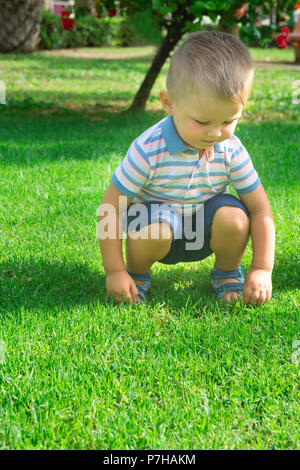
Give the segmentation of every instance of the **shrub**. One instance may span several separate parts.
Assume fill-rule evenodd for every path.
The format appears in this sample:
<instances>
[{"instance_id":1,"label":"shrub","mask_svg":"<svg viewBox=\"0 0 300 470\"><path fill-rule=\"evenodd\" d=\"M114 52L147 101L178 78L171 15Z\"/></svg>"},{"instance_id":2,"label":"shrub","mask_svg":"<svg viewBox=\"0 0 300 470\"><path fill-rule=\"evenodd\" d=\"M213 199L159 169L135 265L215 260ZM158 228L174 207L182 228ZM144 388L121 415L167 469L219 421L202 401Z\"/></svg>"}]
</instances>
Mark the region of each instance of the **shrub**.
<instances>
[{"instance_id":1,"label":"shrub","mask_svg":"<svg viewBox=\"0 0 300 470\"><path fill-rule=\"evenodd\" d=\"M119 37L120 45L125 46L143 45L152 44L158 45L162 39L162 29L155 22L152 14L150 10L143 12L139 12L126 18L120 25L120 33Z\"/></svg>"},{"instance_id":2,"label":"shrub","mask_svg":"<svg viewBox=\"0 0 300 470\"><path fill-rule=\"evenodd\" d=\"M76 19L75 26L72 30L64 30L62 26L61 18L47 9L43 9L41 27L39 49L54 49L65 48L88 47L117 46L132 46L143 45L151 43L157 44L161 41L162 33L149 14L143 14L139 13L128 18L122 17L111 17L98 18L90 16L83 16Z\"/></svg>"},{"instance_id":3,"label":"shrub","mask_svg":"<svg viewBox=\"0 0 300 470\"><path fill-rule=\"evenodd\" d=\"M63 48L86 47L99 47L111 45L113 37L117 35L117 31L119 28L118 19L112 18L101 18L101 19L89 16L77 18L73 31L63 30Z\"/></svg>"},{"instance_id":4,"label":"shrub","mask_svg":"<svg viewBox=\"0 0 300 470\"><path fill-rule=\"evenodd\" d=\"M253 24L242 25L239 30L239 35L241 40L249 47L260 47L265 48L270 46L274 47L276 44L272 38L272 34L280 32L280 28L284 25L281 23L278 25L274 23L269 24L271 25L265 25L257 26ZM294 25L294 21L292 16L286 24L292 32Z\"/></svg>"},{"instance_id":5,"label":"shrub","mask_svg":"<svg viewBox=\"0 0 300 470\"><path fill-rule=\"evenodd\" d=\"M62 40L63 42L62 33L63 31L60 17L47 9L44 8L42 14L40 37L39 49L57 49L62 47Z\"/></svg>"},{"instance_id":6,"label":"shrub","mask_svg":"<svg viewBox=\"0 0 300 470\"><path fill-rule=\"evenodd\" d=\"M273 41L271 36L276 32L277 28L276 24L257 26L253 24L249 24L247 25L242 25L239 30L239 35L241 40L249 47L260 47L264 48L269 46Z\"/></svg>"}]
</instances>

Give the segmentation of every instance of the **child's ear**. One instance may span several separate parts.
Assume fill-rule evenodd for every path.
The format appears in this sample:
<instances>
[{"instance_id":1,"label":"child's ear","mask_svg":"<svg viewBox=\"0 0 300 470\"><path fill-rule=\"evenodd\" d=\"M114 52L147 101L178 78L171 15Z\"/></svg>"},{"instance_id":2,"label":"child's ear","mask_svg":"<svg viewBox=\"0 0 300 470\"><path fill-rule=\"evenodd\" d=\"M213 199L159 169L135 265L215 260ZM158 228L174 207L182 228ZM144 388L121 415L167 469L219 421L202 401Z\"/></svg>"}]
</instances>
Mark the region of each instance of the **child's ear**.
<instances>
[{"instance_id":1,"label":"child's ear","mask_svg":"<svg viewBox=\"0 0 300 470\"><path fill-rule=\"evenodd\" d=\"M166 90L161 90L160 93L160 99L163 107L166 112L166 113L170 115L173 114L173 106L171 98L169 92Z\"/></svg>"}]
</instances>

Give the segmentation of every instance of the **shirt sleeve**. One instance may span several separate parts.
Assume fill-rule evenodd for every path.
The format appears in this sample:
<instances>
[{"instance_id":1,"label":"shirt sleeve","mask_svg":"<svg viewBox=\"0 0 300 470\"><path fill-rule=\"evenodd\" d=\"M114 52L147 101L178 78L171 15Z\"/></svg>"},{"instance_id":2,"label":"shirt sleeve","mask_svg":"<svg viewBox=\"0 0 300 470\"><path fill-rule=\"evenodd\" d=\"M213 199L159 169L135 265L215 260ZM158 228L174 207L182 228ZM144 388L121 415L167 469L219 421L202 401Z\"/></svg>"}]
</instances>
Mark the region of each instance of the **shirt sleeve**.
<instances>
[{"instance_id":1,"label":"shirt sleeve","mask_svg":"<svg viewBox=\"0 0 300 470\"><path fill-rule=\"evenodd\" d=\"M238 138L234 136L235 138L231 150L232 151L230 161L230 171L229 178L234 188L238 194L245 194L251 192L257 188L260 184L260 180L256 171L254 167L251 159L247 151Z\"/></svg>"},{"instance_id":2,"label":"shirt sleeve","mask_svg":"<svg viewBox=\"0 0 300 470\"><path fill-rule=\"evenodd\" d=\"M112 176L112 182L117 189L123 194L130 198L135 197L146 183L150 174L150 165L146 154L135 139L129 148L125 157Z\"/></svg>"}]
</instances>

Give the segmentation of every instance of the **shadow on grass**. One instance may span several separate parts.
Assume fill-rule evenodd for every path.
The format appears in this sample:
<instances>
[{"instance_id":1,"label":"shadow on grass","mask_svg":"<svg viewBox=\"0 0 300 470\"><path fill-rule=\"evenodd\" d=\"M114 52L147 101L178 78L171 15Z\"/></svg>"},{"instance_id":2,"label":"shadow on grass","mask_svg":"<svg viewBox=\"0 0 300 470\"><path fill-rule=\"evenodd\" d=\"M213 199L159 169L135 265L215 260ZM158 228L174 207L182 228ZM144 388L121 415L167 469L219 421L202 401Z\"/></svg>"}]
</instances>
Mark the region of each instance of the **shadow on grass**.
<instances>
[{"instance_id":1,"label":"shadow on grass","mask_svg":"<svg viewBox=\"0 0 300 470\"><path fill-rule=\"evenodd\" d=\"M1 124L0 129L1 165L31 166L46 161L53 162L61 159L63 153L64 159L89 160L103 158L106 154L116 152L124 155L132 141L145 130L166 116L162 110L149 110L137 113L128 113L122 112L118 109L112 113L110 108L103 106L90 115L88 110L82 112L66 111L66 113L62 110L56 114L40 114L36 115L31 112L15 112L0 114ZM281 142L296 146L300 143L299 124L290 122L247 122L239 124L236 134L240 137L255 160L258 144L261 153L263 149L268 155L268 163L259 159L257 164L267 167L269 175L271 162L274 166L286 162L286 156L273 152L276 145ZM296 159L290 158L289 165L296 164ZM278 176L283 175L278 171Z\"/></svg>"},{"instance_id":2,"label":"shadow on grass","mask_svg":"<svg viewBox=\"0 0 300 470\"><path fill-rule=\"evenodd\" d=\"M92 160L101 161L104 165L110 163L112 154L125 155L129 146L134 139L165 116L163 112L149 111L141 113L125 114L118 112L112 114L106 110L92 115L84 113L73 112L63 116L55 115L34 115L30 113L14 113L10 116L0 116L0 164L4 166L15 165L20 168L36 166L46 162L66 161L71 160L81 161Z\"/></svg>"},{"instance_id":3,"label":"shadow on grass","mask_svg":"<svg viewBox=\"0 0 300 470\"><path fill-rule=\"evenodd\" d=\"M70 308L80 305L94 305L99 304L108 305L104 273L100 271L92 271L88 265L75 263L53 262L33 259L18 263L13 260L0 264L0 315L15 314L22 308L47 311L58 308ZM196 262L189 264L189 270L183 262L165 270L162 264L158 273L156 269L152 274L152 292L149 298L149 302L154 305L166 305L174 312L187 306L202 308L207 307L213 312L216 306L216 298L210 282L210 271L212 266ZM275 267L273 277L273 295L277 292L286 293L297 289L297 265L291 265L290 260L281 259ZM245 274L249 271L244 267Z\"/></svg>"},{"instance_id":4,"label":"shadow on grass","mask_svg":"<svg viewBox=\"0 0 300 470\"><path fill-rule=\"evenodd\" d=\"M0 318L9 315L16 316L23 310L38 310L44 312L58 311L64 309L71 309L77 306L87 306L92 307L100 304L109 308L114 304L107 298L105 276L103 272L93 272L87 265L65 263L56 261L52 262L39 260L19 262L9 261L0 265ZM147 309L152 307L156 310L167 305L171 313L176 315L178 311L186 309L188 301L189 310L198 308L202 311L205 306L213 311L216 299L209 282L209 269L202 267L195 272L186 271L182 265L174 267L171 272L162 270L159 275L157 273L153 274L153 287L149 299L149 305ZM141 304L138 308L143 309L145 304ZM117 307L122 308L121 304Z\"/></svg>"},{"instance_id":5,"label":"shadow on grass","mask_svg":"<svg viewBox=\"0 0 300 470\"><path fill-rule=\"evenodd\" d=\"M17 263L12 260L0 265L0 310L5 314L9 312L17 312L21 307L30 308L38 308L44 310L48 310L52 308L70 308L76 305L89 305L97 302L106 303L105 275L100 272L93 272L87 265L66 263L57 261L52 262L32 259Z\"/></svg>"},{"instance_id":6,"label":"shadow on grass","mask_svg":"<svg viewBox=\"0 0 300 470\"><path fill-rule=\"evenodd\" d=\"M213 288L210 283L210 273L211 267L203 264L200 261L187 264L182 263L172 266L170 270L165 270L163 264L160 264L160 271L152 273L152 282L151 295L149 298L150 303L166 306L175 313L179 310L184 309L201 311L206 307L213 311L216 305L216 299Z\"/></svg>"},{"instance_id":7,"label":"shadow on grass","mask_svg":"<svg viewBox=\"0 0 300 470\"><path fill-rule=\"evenodd\" d=\"M104 272L99 271L91 271L89 265L55 261L52 262L32 259L21 262L10 261L0 264L0 310L5 314L12 312L17 313L22 306L27 309L36 308L46 311L55 308L71 308L77 305L91 305L99 303L105 306L108 302ZM160 275L153 273L153 292L156 296L152 298L161 303L167 300L176 299L176 305L182 307L186 304L187 296L195 303L198 297L208 296L213 293L209 283L209 270L204 267L197 267L195 262L196 272L185 270L183 265L178 265L171 271L160 270Z\"/></svg>"},{"instance_id":8,"label":"shadow on grass","mask_svg":"<svg viewBox=\"0 0 300 470\"><path fill-rule=\"evenodd\" d=\"M162 268L159 273L155 272L152 276L152 282L153 288L151 298L152 302L166 302L169 307L175 310L189 304L193 309L196 305L201 308L207 307L214 311L216 307L217 300L212 286L210 280L210 272L213 265L214 256L210 255L211 265L203 264L201 262L188 263L195 268L187 270L184 264L174 265L174 270L166 271ZM277 294L289 294L296 291L300 286L299 280L300 278L299 265L296 258L293 260L288 257L282 257L276 260L272 276L273 292L273 296ZM250 269L250 265L246 264L242 262L245 278ZM225 309L232 309L235 305L222 304ZM248 305L247 307L256 307Z\"/></svg>"}]
</instances>

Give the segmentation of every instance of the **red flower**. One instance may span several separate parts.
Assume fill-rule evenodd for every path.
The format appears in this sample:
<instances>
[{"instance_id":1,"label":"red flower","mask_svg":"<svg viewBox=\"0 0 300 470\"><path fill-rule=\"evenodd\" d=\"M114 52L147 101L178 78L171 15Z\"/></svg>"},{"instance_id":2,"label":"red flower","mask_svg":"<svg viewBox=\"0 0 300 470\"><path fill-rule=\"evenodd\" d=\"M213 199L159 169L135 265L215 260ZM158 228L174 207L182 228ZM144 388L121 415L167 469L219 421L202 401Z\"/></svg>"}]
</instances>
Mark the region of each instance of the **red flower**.
<instances>
[{"instance_id":1,"label":"red flower","mask_svg":"<svg viewBox=\"0 0 300 470\"><path fill-rule=\"evenodd\" d=\"M283 27L282 29L281 27L281 32L282 32L287 42L288 40L289 42L289 37L290 29L287 27Z\"/></svg>"},{"instance_id":2,"label":"red flower","mask_svg":"<svg viewBox=\"0 0 300 470\"><path fill-rule=\"evenodd\" d=\"M69 18L70 14L70 12L66 10L62 10L61 13L61 17L64 18Z\"/></svg>"},{"instance_id":3,"label":"red flower","mask_svg":"<svg viewBox=\"0 0 300 470\"><path fill-rule=\"evenodd\" d=\"M71 30L73 29L75 25L75 20L73 19L65 18L62 20L63 24L63 29L66 30Z\"/></svg>"},{"instance_id":4,"label":"red flower","mask_svg":"<svg viewBox=\"0 0 300 470\"><path fill-rule=\"evenodd\" d=\"M295 6L294 9L295 10L299 9L300 7L300 2L297 1Z\"/></svg>"},{"instance_id":5,"label":"red flower","mask_svg":"<svg viewBox=\"0 0 300 470\"><path fill-rule=\"evenodd\" d=\"M68 11L65 10L61 12L61 16L63 28L65 30L71 30L74 28L75 24L75 20L70 18L69 17L71 13Z\"/></svg>"},{"instance_id":6,"label":"red flower","mask_svg":"<svg viewBox=\"0 0 300 470\"><path fill-rule=\"evenodd\" d=\"M276 40L277 47L281 49L285 49L287 47L286 38L283 34L281 35L279 35Z\"/></svg>"},{"instance_id":7,"label":"red flower","mask_svg":"<svg viewBox=\"0 0 300 470\"><path fill-rule=\"evenodd\" d=\"M248 9L248 4L244 4L235 14L235 17L238 19L242 18Z\"/></svg>"},{"instance_id":8,"label":"red flower","mask_svg":"<svg viewBox=\"0 0 300 470\"><path fill-rule=\"evenodd\" d=\"M115 9L112 9L108 10L108 15L109 17L113 17L116 16L117 10Z\"/></svg>"}]
</instances>

